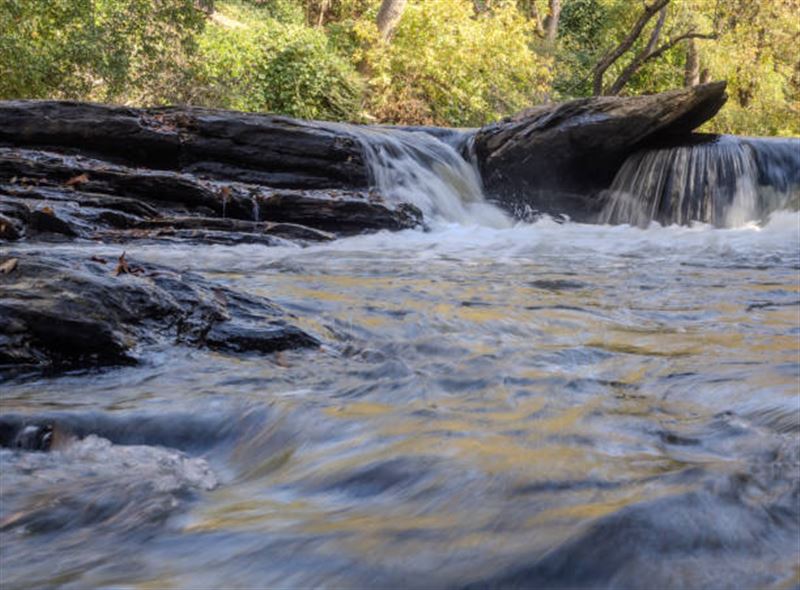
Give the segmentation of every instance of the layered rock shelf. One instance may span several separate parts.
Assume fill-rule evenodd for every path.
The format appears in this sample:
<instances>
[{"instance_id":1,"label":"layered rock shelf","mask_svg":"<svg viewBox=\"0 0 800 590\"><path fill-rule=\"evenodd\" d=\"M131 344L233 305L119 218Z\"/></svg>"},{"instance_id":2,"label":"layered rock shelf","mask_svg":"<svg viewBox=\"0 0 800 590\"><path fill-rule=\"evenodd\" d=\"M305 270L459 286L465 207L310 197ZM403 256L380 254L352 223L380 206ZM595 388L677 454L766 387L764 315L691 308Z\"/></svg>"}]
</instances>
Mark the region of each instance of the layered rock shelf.
<instances>
[{"instance_id":1,"label":"layered rock shelf","mask_svg":"<svg viewBox=\"0 0 800 590\"><path fill-rule=\"evenodd\" d=\"M232 354L267 353L289 348L318 346L320 340L294 326L291 317L267 299L243 295L179 269L140 264L124 257L125 244L186 242L206 244L302 245L365 232L420 227L424 221L420 209L409 203L391 202L372 187L361 134L348 125L293 120L283 117L186 107L146 109L57 101L13 101L0 103L0 377L28 372L82 368L136 362L140 348L163 342L210 348ZM488 199L513 212L522 209L586 218L597 209L597 194L608 187L625 158L649 142L688 142L693 129L715 114L726 100L723 82L651 96L594 98L534 108L476 131L471 147ZM48 249L48 244L69 241L119 245L119 258L103 259ZM444 129L416 128L446 142L452 132Z\"/></svg>"}]
</instances>

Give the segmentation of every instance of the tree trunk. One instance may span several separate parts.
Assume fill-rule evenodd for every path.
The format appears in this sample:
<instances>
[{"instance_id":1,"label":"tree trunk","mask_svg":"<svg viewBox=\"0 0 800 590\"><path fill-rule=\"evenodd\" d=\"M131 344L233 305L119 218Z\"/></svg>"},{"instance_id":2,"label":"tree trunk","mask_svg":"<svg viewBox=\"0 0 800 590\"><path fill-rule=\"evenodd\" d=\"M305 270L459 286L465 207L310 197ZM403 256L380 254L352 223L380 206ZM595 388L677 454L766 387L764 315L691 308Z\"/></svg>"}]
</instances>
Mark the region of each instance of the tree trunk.
<instances>
[{"instance_id":1,"label":"tree trunk","mask_svg":"<svg viewBox=\"0 0 800 590\"><path fill-rule=\"evenodd\" d=\"M527 5L527 13L529 18L534 22L536 29L536 34L541 37L545 37L545 31L542 20L537 8L535 0L528 0Z\"/></svg>"},{"instance_id":2,"label":"tree trunk","mask_svg":"<svg viewBox=\"0 0 800 590\"><path fill-rule=\"evenodd\" d=\"M320 0L319 7L319 12L316 25L321 28L324 25L326 13L329 7L330 0Z\"/></svg>"},{"instance_id":3,"label":"tree trunk","mask_svg":"<svg viewBox=\"0 0 800 590\"><path fill-rule=\"evenodd\" d=\"M604 93L611 95L616 95L620 92L635 73L640 69L643 64L653 56L656 50L666 18L667 12L666 6L659 12L659 17L652 31L647 44L640 52L636 54L630 64L622 71L618 77Z\"/></svg>"},{"instance_id":4,"label":"tree trunk","mask_svg":"<svg viewBox=\"0 0 800 590\"><path fill-rule=\"evenodd\" d=\"M402 16L407 0L383 0L377 16L377 25L382 39L386 41L390 39Z\"/></svg>"},{"instance_id":5,"label":"tree trunk","mask_svg":"<svg viewBox=\"0 0 800 590\"><path fill-rule=\"evenodd\" d=\"M546 38L548 44L553 45L555 42L557 36L561 10L561 0L549 0L549 13L545 20Z\"/></svg>"},{"instance_id":6,"label":"tree trunk","mask_svg":"<svg viewBox=\"0 0 800 590\"><path fill-rule=\"evenodd\" d=\"M690 39L688 42L684 76L684 87L690 87L700 84L700 62L695 39Z\"/></svg>"}]
</instances>

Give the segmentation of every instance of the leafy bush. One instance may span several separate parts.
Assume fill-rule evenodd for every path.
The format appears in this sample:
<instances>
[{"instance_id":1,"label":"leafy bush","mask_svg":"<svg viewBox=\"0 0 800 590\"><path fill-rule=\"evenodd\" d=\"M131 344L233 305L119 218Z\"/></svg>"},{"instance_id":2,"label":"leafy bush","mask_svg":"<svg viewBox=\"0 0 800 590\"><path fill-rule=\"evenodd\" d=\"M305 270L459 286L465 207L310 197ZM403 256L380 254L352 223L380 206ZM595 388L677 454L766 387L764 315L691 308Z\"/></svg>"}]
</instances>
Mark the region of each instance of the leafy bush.
<instances>
[{"instance_id":1,"label":"leafy bush","mask_svg":"<svg viewBox=\"0 0 800 590\"><path fill-rule=\"evenodd\" d=\"M370 75L368 105L372 114L382 121L401 123L430 123L463 126L479 125L540 101L548 90L550 78L549 61L536 55L532 49L533 23L523 17L512 3L500 3L491 10L476 15L471 0L426 0L409 3L390 43L379 41L372 12L355 24L354 31L367 49L361 60Z\"/></svg>"},{"instance_id":2,"label":"leafy bush","mask_svg":"<svg viewBox=\"0 0 800 590\"><path fill-rule=\"evenodd\" d=\"M323 30L310 28L304 24L282 23L262 11L248 11L239 6L237 10L223 13L232 15L228 24L211 24L201 37L197 84L201 90L195 101L203 104L241 110L279 113L301 118L349 120L359 117L362 97L362 83L353 66L333 50Z\"/></svg>"},{"instance_id":3,"label":"leafy bush","mask_svg":"<svg viewBox=\"0 0 800 590\"><path fill-rule=\"evenodd\" d=\"M195 8L193 0L24 0L0 0L0 98L86 98L111 101L115 100L140 101L155 100L161 89L171 87L170 79L178 76L193 46L195 36L203 27L204 15Z\"/></svg>"}]
</instances>

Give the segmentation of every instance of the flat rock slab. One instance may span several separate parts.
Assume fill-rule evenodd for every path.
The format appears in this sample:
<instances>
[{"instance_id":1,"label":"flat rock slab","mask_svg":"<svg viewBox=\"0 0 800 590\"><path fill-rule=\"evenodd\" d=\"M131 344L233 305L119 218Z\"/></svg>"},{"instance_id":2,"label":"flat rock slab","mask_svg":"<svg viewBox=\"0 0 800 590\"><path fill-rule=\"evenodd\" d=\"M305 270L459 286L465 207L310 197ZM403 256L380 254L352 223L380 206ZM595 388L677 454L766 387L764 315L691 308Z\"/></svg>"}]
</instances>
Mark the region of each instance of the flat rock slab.
<instances>
[{"instance_id":1,"label":"flat rock slab","mask_svg":"<svg viewBox=\"0 0 800 590\"><path fill-rule=\"evenodd\" d=\"M251 352L266 353L289 349L319 346L317 339L294 326L289 315L267 299L242 294L214 284L193 273L184 273L162 266L61 253L24 251L5 253L0 264L16 258L13 270L0 273L0 378L22 372L56 370L136 363L143 346L171 342L233 353Z\"/></svg>"},{"instance_id":2,"label":"flat rock slab","mask_svg":"<svg viewBox=\"0 0 800 590\"><path fill-rule=\"evenodd\" d=\"M331 234L346 235L384 229L397 230L421 225L422 217L418 209L408 204L390 205L375 193L363 190L328 189L324 190L279 189L237 182L225 182L199 178L187 173L129 167L94 158L42 151L0 147L0 239L20 239L28 234L57 234L61 236L112 239L111 230L159 228L159 232L129 232L120 236L129 239L167 235L167 226L173 222L171 236L215 243L236 243L239 231L251 234L237 241L276 243L269 235L300 241L330 240ZM191 228L195 233L176 231ZM221 237L223 230L231 235Z\"/></svg>"},{"instance_id":3,"label":"flat rock slab","mask_svg":"<svg viewBox=\"0 0 800 590\"><path fill-rule=\"evenodd\" d=\"M201 174L215 179L260 184L277 188L317 189L322 188L367 189L368 177L359 141L336 126L319 122L295 120L285 117L192 107L143 109L80 102L23 100L0 102L0 142L10 146L34 148L97 157L129 166Z\"/></svg>"}]
</instances>

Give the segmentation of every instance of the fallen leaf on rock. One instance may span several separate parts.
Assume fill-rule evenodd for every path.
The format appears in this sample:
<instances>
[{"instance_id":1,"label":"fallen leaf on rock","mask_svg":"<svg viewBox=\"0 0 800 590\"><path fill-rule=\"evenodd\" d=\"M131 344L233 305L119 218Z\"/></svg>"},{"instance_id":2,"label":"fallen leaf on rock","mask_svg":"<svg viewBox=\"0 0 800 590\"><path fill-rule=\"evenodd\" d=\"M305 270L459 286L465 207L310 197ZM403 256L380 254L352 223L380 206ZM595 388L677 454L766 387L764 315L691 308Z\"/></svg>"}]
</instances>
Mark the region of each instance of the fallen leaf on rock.
<instances>
[{"instance_id":1,"label":"fallen leaf on rock","mask_svg":"<svg viewBox=\"0 0 800 590\"><path fill-rule=\"evenodd\" d=\"M97 256L91 256L90 260L96 262L103 264L107 264L108 261L105 259L101 257Z\"/></svg>"},{"instance_id":2,"label":"fallen leaf on rock","mask_svg":"<svg viewBox=\"0 0 800 590\"><path fill-rule=\"evenodd\" d=\"M89 181L89 177L87 173L83 173L73 177L66 181L66 186L75 186L83 184Z\"/></svg>"},{"instance_id":3,"label":"fallen leaf on rock","mask_svg":"<svg viewBox=\"0 0 800 590\"><path fill-rule=\"evenodd\" d=\"M146 271L139 267L130 266L125 258L127 252L123 252L121 256L119 257L117 266L115 272L115 276L119 276L121 274L128 274L137 275L142 274Z\"/></svg>"},{"instance_id":4,"label":"fallen leaf on rock","mask_svg":"<svg viewBox=\"0 0 800 590\"><path fill-rule=\"evenodd\" d=\"M17 268L18 262L18 258L12 258L0 264L0 274L8 274L12 272Z\"/></svg>"},{"instance_id":5,"label":"fallen leaf on rock","mask_svg":"<svg viewBox=\"0 0 800 590\"><path fill-rule=\"evenodd\" d=\"M49 206L45 206L38 210L45 214L52 216L56 215L55 214L54 210L50 207Z\"/></svg>"},{"instance_id":6,"label":"fallen leaf on rock","mask_svg":"<svg viewBox=\"0 0 800 590\"><path fill-rule=\"evenodd\" d=\"M115 276L119 276L121 274L130 272L128 264L125 258L126 252L123 252L119 258L117 266L115 272Z\"/></svg>"}]
</instances>

